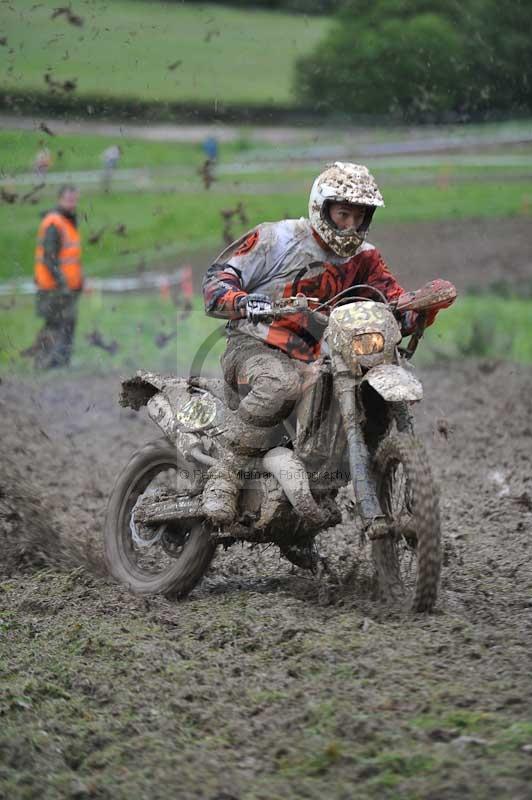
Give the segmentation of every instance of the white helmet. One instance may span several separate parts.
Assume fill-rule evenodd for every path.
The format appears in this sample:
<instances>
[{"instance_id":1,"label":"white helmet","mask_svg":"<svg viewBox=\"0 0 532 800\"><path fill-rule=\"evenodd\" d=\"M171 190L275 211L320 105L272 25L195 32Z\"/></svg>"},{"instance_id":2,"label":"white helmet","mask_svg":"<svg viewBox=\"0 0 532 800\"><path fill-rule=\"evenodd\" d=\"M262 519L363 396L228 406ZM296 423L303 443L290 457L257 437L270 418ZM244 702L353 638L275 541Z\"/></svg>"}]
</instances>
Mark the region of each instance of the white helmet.
<instances>
[{"instance_id":1,"label":"white helmet","mask_svg":"<svg viewBox=\"0 0 532 800\"><path fill-rule=\"evenodd\" d=\"M352 257L365 238L376 207L384 207L384 202L375 180L366 166L349 163L333 162L315 180L310 193L309 204L309 218L312 227L322 240L333 252L342 257ZM340 230L332 221L329 214L329 207L331 202L344 202L368 207L363 222L357 229Z\"/></svg>"}]
</instances>

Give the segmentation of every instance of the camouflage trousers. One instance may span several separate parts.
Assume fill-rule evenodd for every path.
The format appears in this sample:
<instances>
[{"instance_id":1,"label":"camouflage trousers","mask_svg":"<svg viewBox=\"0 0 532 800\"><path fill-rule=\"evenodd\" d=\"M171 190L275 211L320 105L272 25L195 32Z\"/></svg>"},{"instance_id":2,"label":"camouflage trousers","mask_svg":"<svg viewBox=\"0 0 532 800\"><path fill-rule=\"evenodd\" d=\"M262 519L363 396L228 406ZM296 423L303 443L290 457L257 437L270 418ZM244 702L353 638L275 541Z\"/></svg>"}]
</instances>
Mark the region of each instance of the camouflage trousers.
<instances>
[{"instance_id":1,"label":"camouflage trousers","mask_svg":"<svg viewBox=\"0 0 532 800\"><path fill-rule=\"evenodd\" d=\"M203 495L204 510L214 524L220 526L230 524L236 516L239 492L244 487L240 472L247 458L267 451L271 446L271 430L290 413L299 397L301 380L296 364L283 352L249 336L241 335L230 338L222 359L227 409L218 442L222 452L218 463L210 468Z\"/></svg>"},{"instance_id":2,"label":"camouflage trousers","mask_svg":"<svg viewBox=\"0 0 532 800\"><path fill-rule=\"evenodd\" d=\"M78 308L79 292L49 290L51 291L38 291L36 301L36 314L44 320L44 325L39 333L35 346L35 368L40 369L47 369L68 366L71 359Z\"/></svg>"},{"instance_id":3,"label":"camouflage trousers","mask_svg":"<svg viewBox=\"0 0 532 800\"><path fill-rule=\"evenodd\" d=\"M295 361L282 351L248 336L243 335L230 338L221 360L226 386L226 399L230 408L238 408L238 416L244 428L247 423L255 428L269 428L279 423L290 414L300 396L301 376Z\"/></svg>"}]
</instances>

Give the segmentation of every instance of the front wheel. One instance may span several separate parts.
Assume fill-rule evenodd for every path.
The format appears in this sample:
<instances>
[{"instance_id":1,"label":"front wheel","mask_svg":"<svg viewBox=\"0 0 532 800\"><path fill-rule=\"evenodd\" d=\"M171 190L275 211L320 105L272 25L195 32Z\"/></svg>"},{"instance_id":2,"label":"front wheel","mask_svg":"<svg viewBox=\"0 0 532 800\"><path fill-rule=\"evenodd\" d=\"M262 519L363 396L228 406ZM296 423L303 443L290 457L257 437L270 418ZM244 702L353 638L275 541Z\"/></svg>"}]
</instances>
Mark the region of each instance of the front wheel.
<instances>
[{"instance_id":1,"label":"front wheel","mask_svg":"<svg viewBox=\"0 0 532 800\"><path fill-rule=\"evenodd\" d=\"M104 529L104 555L109 572L133 591L142 594L163 594L171 598L182 597L189 593L206 572L217 548L205 526L200 520L189 524L179 523L164 524L155 528L135 525L134 512L136 504L146 494L156 492L163 495L189 495L196 491L197 477L192 466L181 457L175 446L163 439L147 444L134 454L117 479L109 500Z\"/></svg>"},{"instance_id":2,"label":"front wheel","mask_svg":"<svg viewBox=\"0 0 532 800\"><path fill-rule=\"evenodd\" d=\"M436 601L441 567L441 542L438 494L433 481L426 453L420 442L409 434L395 434L387 437L378 448L374 462L377 479L377 492L386 523L385 534L372 542L372 553L381 593L401 602L418 612L432 610Z\"/></svg>"}]
</instances>

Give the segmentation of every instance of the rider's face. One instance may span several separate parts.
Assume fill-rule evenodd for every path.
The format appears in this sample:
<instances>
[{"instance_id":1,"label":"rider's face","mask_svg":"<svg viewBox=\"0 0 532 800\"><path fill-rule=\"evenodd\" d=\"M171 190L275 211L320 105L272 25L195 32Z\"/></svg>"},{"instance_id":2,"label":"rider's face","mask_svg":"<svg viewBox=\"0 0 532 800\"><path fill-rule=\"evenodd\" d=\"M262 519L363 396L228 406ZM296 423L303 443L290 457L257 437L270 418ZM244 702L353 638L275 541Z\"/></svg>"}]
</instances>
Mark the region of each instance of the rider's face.
<instances>
[{"instance_id":1,"label":"rider's face","mask_svg":"<svg viewBox=\"0 0 532 800\"><path fill-rule=\"evenodd\" d=\"M339 230L346 230L351 228L358 229L364 220L365 212L365 207L361 205L356 205L348 203L340 203L334 202L330 204L329 211L330 218Z\"/></svg>"}]
</instances>

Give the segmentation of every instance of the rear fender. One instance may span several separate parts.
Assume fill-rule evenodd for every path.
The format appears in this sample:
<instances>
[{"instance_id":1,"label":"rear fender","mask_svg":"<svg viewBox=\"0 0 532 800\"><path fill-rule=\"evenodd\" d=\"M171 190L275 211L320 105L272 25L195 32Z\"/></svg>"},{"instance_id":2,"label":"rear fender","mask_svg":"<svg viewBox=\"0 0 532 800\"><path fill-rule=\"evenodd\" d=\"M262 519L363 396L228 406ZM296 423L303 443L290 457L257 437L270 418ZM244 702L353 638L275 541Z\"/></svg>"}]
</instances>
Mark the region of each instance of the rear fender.
<instances>
[{"instance_id":1,"label":"rear fender","mask_svg":"<svg viewBox=\"0 0 532 800\"><path fill-rule=\"evenodd\" d=\"M383 364L373 368L367 372L362 381L368 383L386 402L413 402L421 400L423 396L423 387L419 380L410 372L403 367L397 365Z\"/></svg>"},{"instance_id":2,"label":"rear fender","mask_svg":"<svg viewBox=\"0 0 532 800\"><path fill-rule=\"evenodd\" d=\"M154 373L139 370L134 377L122 382L122 388L119 401L122 406L137 410L146 405L150 417L170 439L174 438L177 428L177 423L175 410L190 398L186 380L169 376L162 376Z\"/></svg>"},{"instance_id":3,"label":"rear fender","mask_svg":"<svg viewBox=\"0 0 532 800\"><path fill-rule=\"evenodd\" d=\"M165 376L145 371L139 370L134 377L123 381L121 385L121 394L119 400L120 405L137 410L146 405L153 396L160 392L175 408L188 396L188 385L185 379L172 376Z\"/></svg>"},{"instance_id":4,"label":"rear fender","mask_svg":"<svg viewBox=\"0 0 532 800\"><path fill-rule=\"evenodd\" d=\"M150 417L171 441L175 441L175 437L179 435L182 449L187 452L200 441L201 437L223 423L224 415L224 405L218 394L223 389L209 381L205 381L206 389L200 388L183 378L169 377L139 370L134 377L123 382L119 404L137 410L146 405Z\"/></svg>"}]
</instances>

